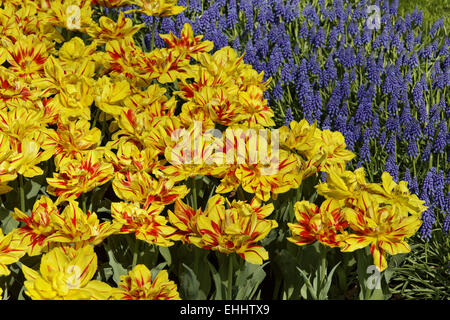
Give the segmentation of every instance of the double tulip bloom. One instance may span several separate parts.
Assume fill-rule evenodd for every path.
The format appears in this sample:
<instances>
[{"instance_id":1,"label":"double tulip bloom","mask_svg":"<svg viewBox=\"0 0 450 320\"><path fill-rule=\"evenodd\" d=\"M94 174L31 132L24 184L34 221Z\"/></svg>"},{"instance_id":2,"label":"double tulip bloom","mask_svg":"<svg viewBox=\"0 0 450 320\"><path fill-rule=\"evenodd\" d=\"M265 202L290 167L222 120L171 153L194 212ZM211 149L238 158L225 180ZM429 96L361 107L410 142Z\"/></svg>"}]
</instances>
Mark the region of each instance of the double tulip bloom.
<instances>
[{"instance_id":1,"label":"double tulip bloom","mask_svg":"<svg viewBox=\"0 0 450 320\"><path fill-rule=\"evenodd\" d=\"M136 5L132 11L158 17L176 15L185 9L174 0L95 0L46 1L7 1L0 9L1 40L0 60L0 194L11 192L14 179L32 178L44 174L43 168L56 168L46 179L46 192L56 200L43 196L36 201L30 213L15 208L12 217L23 224L6 235L0 232L0 275L9 273L8 265L17 262L23 255L42 256L39 271L23 266L25 293L33 299L179 299L176 285L164 269L154 277L145 265L135 265L127 275L122 275L117 288L93 279L97 268L97 258L93 247L101 244L107 237L119 234L133 234L136 238L153 245L168 247L179 243L227 254L236 254L249 263L260 264L269 259L269 252L260 244L279 223L268 218L276 209L269 201L290 190L299 188L304 179L325 171L328 180L316 187L325 200L320 206L306 201L295 203L295 221L288 224L292 234L288 240L300 246L316 242L347 252L370 246L375 264L383 271L387 266L386 253L395 254L410 251L406 239L416 232L421 223L420 216L426 208L418 198L410 193L405 182L394 183L390 174L384 173L380 184L366 182L364 170L346 171L346 165L355 155L347 149L342 133L318 129L315 123L293 121L275 132L274 113L263 96L270 83L229 46L211 53L214 44L193 33L191 24L184 25L179 38L172 33L161 36L167 47L147 52L135 44L133 36L144 26L136 25L121 12L115 21L105 16L94 22L92 4L113 8ZM217 182L215 193L204 208L193 208L183 198L196 191L185 184L200 175L207 176ZM85 195L110 186L117 198L106 211L110 214L110 221L101 221L95 213L85 209ZM269 147L264 161L251 162L256 153L251 147L251 132L271 132L259 138ZM253 196L252 201L229 201L225 195L243 191ZM75 31L85 34L66 41L67 33ZM238 147L237 139L243 141L243 148Z\"/></svg>"},{"instance_id":2,"label":"double tulip bloom","mask_svg":"<svg viewBox=\"0 0 450 320\"><path fill-rule=\"evenodd\" d=\"M423 201L418 200L416 195L410 194L404 181L396 184L388 173L383 173L383 180L382 184L366 183L363 170L359 169L354 173L347 171L341 172L339 168L326 183L322 183L317 186L318 192L327 198L320 207L305 201L297 202L295 206L295 215L298 222L289 224L292 234L288 240L298 245L303 245L318 241L327 246L338 247L344 252L351 252L369 246L373 259L374 264L381 272L387 268L386 254L409 253L410 248L406 240L417 232L422 223L420 216L427 208L423 205Z\"/></svg>"},{"instance_id":3,"label":"double tulip bloom","mask_svg":"<svg viewBox=\"0 0 450 320\"><path fill-rule=\"evenodd\" d=\"M255 198L250 205L242 201L229 203L227 209L225 198L219 195L216 195L209 199L207 207L204 212L200 209L196 210L181 201L176 202L174 212L169 211L169 220L177 229L173 237L174 239L183 241L185 243L191 243L201 248L217 251L228 254L232 253L236 253L242 258L250 263L259 264L268 259L268 251L257 243L267 236L270 231L278 226L277 221L265 219L273 212L273 205L269 205L261 206L261 203Z\"/></svg>"}]
</instances>

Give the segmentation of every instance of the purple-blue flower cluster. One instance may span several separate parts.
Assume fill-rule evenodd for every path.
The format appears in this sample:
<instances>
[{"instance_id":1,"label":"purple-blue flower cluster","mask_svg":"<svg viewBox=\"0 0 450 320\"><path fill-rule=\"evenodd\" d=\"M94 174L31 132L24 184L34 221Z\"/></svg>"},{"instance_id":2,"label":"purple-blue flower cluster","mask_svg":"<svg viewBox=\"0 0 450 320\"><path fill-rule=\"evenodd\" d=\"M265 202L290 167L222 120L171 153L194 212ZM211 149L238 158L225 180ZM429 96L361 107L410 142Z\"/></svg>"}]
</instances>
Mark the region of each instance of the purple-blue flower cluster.
<instances>
[{"instance_id":1,"label":"purple-blue flower cluster","mask_svg":"<svg viewBox=\"0 0 450 320\"><path fill-rule=\"evenodd\" d=\"M444 31L444 20L440 19L427 29L423 22L423 13L417 9L403 17L398 16L398 1L374 1L380 8L380 28L369 29L367 8L373 1L319 0L313 4L294 0L215 0L210 1L190 0L188 8L177 16L157 19L156 34L172 32L178 35L185 22L191 22L195 34L204 34L204 38L215 42L215 51L225 46L231 46L240 53L245 53L244 60L258 71L264 71L264 79L272 78L272 85L267 95L270 105L275 112L277 125L282 125L304 118L309 122L317 121L319 128L341 131L344 136L348 148L357 154L350 166L366 166L379 171L371 172L373 177L380 178L382 171L388 171L396 181L402 178L408 180L410 189L431 206L423 216L422 236L428 240L437 217L436 213L443 213L444 231L449 230L449 166L450 68L450 37ZM155 43L158 48L164 46L164 42L156 35ZM143 17L143 21L150 26L153 20ZM370 165L373 161L385 162L375 166Z\"/></svg>"}]
</instances>

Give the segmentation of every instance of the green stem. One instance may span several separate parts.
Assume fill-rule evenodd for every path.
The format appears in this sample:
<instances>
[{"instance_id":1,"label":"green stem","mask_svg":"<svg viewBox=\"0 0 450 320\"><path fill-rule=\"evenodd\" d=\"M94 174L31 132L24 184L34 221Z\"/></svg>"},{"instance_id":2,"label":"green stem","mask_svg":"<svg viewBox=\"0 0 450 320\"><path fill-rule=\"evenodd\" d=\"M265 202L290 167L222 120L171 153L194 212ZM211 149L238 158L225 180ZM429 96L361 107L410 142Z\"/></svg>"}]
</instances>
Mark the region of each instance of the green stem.
<instances>
[{"instance_id":1,"label":"green stem","mask_svg":"<svg viewBox=\"0 0 450 320\"><path fill-rule=\"evenodd\" d=\"M349 258L348 259L349 255L344 253L342 257L343 259L343 268L338 270L339 284L343 292L344 297L347 296L347 287L348 289L347 282L347 266Z\"/></svg>"},{"instance_id":2,"label":"green stem","mask_svg":"<svg viewBox=\"0 0 450 320\"><path fill-rule=\"evenodd\" d=\"M297 188L296 193L296 198L294 199L294 203L302 200L303 183L301 182L299 187Z\"/></svg>"},{"instance_id":3,"label":"green stem","mask_svg":"<svg viewBox=\"0 0 450 320\"><path fill-rule=\"evenodd\" d=\"M25 193L24 184L23 175L19 175L19 183L20 201L20 207L22 212L25 212L25 207L26 209L25 202Z\"/></svg>"},{"instance_id":4,"label":"green stem","mask_svg":"<svg viewBox=\"0 0 450 320\"><path fill-rule=\"evenodd\" d=\"M238 187L238 190L239 200L245 201L246 200L242 187L240 187L242 186Z\"/></svg>"},{"instance_id":5,"label":"green stem","mask_svg":"<svg viewBox=\"0 0 450 320\"><path fill-rule=\"evenodd\" d=\"M100 114L100 111L102 110L98 109L95 111L94 118L92 123L91 130L93 127L94 129L96 125Z\"/></svg>"},{"instance_id":6,"label":"green stem","mask_svg":"<svg viewBox=\"0 0 450 320\"><path fill-rule=\"evenodd\" d=\"M233 264L233 255L231 254L228 255L229 260L228 273L228 277L227 294L227 298L228 300L232 300L232 290Z\"/></svg>"},{"instance_id":7,"label":"green stem","mask_svg":"<svg viewBox=\"0 0 450 320\"><path fill-rule=\"evenodd\" d=\"M105 118L102 122L101 120L101 140L102 142L105 136L109 141L109 136L108 134L109 130L107 128L106 114L105 113ZM100 117L101 115L101 111L99 115Z\"/></svg>"},{"instance_id":8,"label":"green stem","mask_svg":"<svg viewBox=\"0 0 450 320\"><path fill-rule=\"evenodd\" d=\"M433 163L433 153L431 153L429 159L429 170L431 170Z\"/></svg>"},{"instance_id":9,"label":"green stem","mask_svg":"<svg viewBox=\"0 0 450 320\"><path fill-rule=\"evenodd\" d=\"M279 293L281 286L281 281L278 276L277 278L276 276L275 283L272 299L273 300L278 300L280 299L280 295Z\"/></svg>"},{"instance_id":10,"label":"green stem","mask_svg":"<svg viewBox=\"0 0 450 320\"><path fill-rule=\"evenodd\" d=\"M194 273L197 274L198 274L199 264L200 256L199 247L198 249L195 245L191 245L193 246L194 261Z\"/></svg>"},{"instance_id":11,"label":"green stem","mask_svg":"<svg viewBox=\"0 0 450 320\"><path fill-rule=\"evenodd\" d=\"M83 192L80 196L80 200L82 208L82 211L85 213L87 213L86 198L86 196Z\"/></svg>"},{"instance_id":12,"label":"green stem","mask_svg":"<svg viewBox=\"0 0 450 320\"><path fill-rule=\"evenodd\" d=\"M136 266L138 258L139 248L140 244L140 240L136 238L135 245L133 253L132 268L134 268Z\"/></svg>"},{"instance_id":13,"label":"green stem","mask_svg":"<svg viewBox=\"0 0 450 320\"><path fill-rule=\"evenodd\" d=\"M194 176L192 179L192 188L193 204L193 208L196 212L198 208L197 199L197 186L196 181Z\"/></svg>"},{"instance_id":14,"label":"green stem","mask_svg":"<svg viewBox=\"0 0 450 320\"><path fill-rule=\"evenodd\" d=\"M160 253L158 246L154 244L151 244L152 249L154 252L153 258L152 261L152 265L157 265L158 258L159 256L159 251Z\"/></svg>"},{"instance_id":15,"label":"green stem","mask_svg":"<svg viewBox=\"0 0 450 320\"><path fill-rule=\"evenodd\" d=\"M439 170L439 164L440 156L441 155L437 154L437 162L436 169Z\"/></svg>"},{"instance_id":16,"label":"green stem","mask_svg":"<svg viewBox=\"0 0 450 320\"><path fill-rule=\"evenodd\" d=\"M153 16L152 19L152 31L151 35L152 35L151 39L150 52L153 51L153 50L155 46L154 47L155 39L155 35L156 21L157 17Z\"/></svg>"},{"instance_id":17,"label":"green stem","mask_svg":"<svg viewBox=\"0 0 450 320\"><path fill-rule=\"evenodd\" d=\"M326 283L327 267L326 254L327 256L328 247L321 245L320 248L320 265L319 274L320 276L318 288L317 297L321 297L320 293L323 288L324 284Z\"/></svg>"}]
</instances>

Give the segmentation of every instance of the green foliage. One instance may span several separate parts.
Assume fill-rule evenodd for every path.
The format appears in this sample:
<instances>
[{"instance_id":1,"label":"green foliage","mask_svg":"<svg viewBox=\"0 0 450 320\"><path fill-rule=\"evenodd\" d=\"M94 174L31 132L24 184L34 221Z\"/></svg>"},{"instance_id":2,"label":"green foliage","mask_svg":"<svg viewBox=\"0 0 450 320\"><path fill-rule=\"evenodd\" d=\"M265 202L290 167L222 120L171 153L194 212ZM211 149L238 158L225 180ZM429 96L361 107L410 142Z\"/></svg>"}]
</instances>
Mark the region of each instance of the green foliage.
<instances>
[{"instance_id":1,"label":"green foliage","mask_svg":"<svg viewBox=\"0 0 450 320\"><path fill-rule=\"evenodd\" d=\"M412 251L408 254L404 254L393 257L392 262L392 271L394 274L391 284L393 296L399 299L429 299L450 300L450 237L446 234L439 232L433 232L431 240L427 242L416 236L412 239ZM437 228L443 227L438 224ZM401 259L404 261L397 261Z\"/></svg>"},{"instance_id":2,"label":"green foliage","mask_svg":"<svg viewBox=\"0 0 450 320\"><path fill-rule=\"evenodd\" d=\"M399 13L402 17L407 13L412 12L416 7L423 12L424 24L430 26L437 20L444 17L444 24L446 29L449 30L450 26L450 2L443 0L399 0Z\"/></svg>"}]
</instances>

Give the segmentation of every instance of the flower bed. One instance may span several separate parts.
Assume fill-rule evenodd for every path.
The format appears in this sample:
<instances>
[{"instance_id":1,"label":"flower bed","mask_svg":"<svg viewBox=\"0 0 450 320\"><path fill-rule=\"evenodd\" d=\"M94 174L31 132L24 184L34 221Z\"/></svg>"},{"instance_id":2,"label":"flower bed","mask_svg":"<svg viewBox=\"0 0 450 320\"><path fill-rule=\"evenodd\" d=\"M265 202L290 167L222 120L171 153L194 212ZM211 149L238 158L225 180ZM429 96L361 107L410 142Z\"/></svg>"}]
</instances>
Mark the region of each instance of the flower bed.
<instances>
[{"instance_id":1,"label":"flower bed","mask_svg":"<svg viewBox=\"0 0 450 320\"><path fill-rule=\"evenodd\" d=\"M237 10L235 2L216 1L207 8L199 0L186 3L174 1L6 1L0 9L0 25L4 26L0 56L1 99L0 112L0 189L1 194L0 282L6 299L266 299L389 298L393 267L411 251L408 241L416 232L429 239L435 213L448 212L446 147L447 132L448 38L439 37L439 23L426 36L435 40L429 46L423 45L409 32L404 43L398 30L421 25L417 11L407 22L395 23L395 7L384 8L380 28L363 30L366 2L352 7L335 0L331 6L319 0L320 13L310 4L299 15L297 1L268 2L255 12L249 1L242 1ZM185 12L200 12L202 17L189 21ZM233 48L227 45L230 30L234 30ZM427 94L427 86L432 85L433 95ZM246 54L238 52L245 42ZM417 180L424 179L420 193ZM448 214L443 229L448 232ZM429 144L422 153L417 148Z\"/></svg>"}]
</instances>

